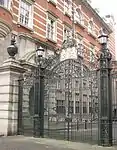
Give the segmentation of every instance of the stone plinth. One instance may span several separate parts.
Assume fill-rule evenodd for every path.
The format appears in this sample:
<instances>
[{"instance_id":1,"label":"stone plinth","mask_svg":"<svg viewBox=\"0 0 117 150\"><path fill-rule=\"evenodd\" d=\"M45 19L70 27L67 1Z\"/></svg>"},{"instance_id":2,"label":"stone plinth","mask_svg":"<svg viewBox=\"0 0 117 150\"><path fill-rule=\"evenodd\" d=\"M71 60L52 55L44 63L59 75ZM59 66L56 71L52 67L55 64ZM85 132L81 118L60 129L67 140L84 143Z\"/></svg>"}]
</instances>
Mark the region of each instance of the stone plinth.
<instances>
[{"instance_id":1,"label":"stone plinth","mask_svg":"<svg viewBox=\"0 0 117 150\"><path fill-rule=\"evenodd\" d=\"M4 62L2 66L0 68L0 134L8 135L12 135L17 133L17 129L18 111L18 80L20 76L25 70L20 66L19 62L13 59L8 59L8 60Z\"/></svg>"}]
</instances>

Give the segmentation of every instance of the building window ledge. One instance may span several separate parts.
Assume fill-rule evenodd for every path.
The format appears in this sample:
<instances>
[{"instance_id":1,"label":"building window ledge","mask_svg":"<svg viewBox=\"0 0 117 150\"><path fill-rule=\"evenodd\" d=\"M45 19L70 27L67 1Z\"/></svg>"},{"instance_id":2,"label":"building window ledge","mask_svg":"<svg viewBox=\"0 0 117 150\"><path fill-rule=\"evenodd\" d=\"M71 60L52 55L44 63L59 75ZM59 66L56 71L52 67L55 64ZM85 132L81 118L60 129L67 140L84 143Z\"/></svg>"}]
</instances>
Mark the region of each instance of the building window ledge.
<instances>
[{"instance_id":1,"label":"building window ledge","mask_svg":"<svg viewBox=\"0 0 117 150\"><path fill-rule=\"evenodd\" d=\"M59 18L56 14L56 13L50 10L47 10L47 14L48 13L57 19Z\"/></svg>"},{"instance_id":2,"label":"building window ledge","mask_svg":"<svg viewBox=\"0 0 117 150\"><path fill-rule=\"evenodd\" d=\"M78 21L73 22L82 28L85 29L84 23L81 21L82 22Z\"/></svg>"},{"instance_id":3,"label":"building window ledge","mask_svg":"<svg viewBox=\"0 0 117 150\"><path fill-rule=\"evenodd\" d=\"M18 27L22 27L21 26L29 30L30 30L31 34L32 33L34 32L33 28L29 27L26 26L18 22L18 24L17 22Z\"/></svg>"},{"instance_id":4,"label":"building window ledge","mask_svg":"<svg viewBox=\"0 0 117 150\"><path fill-rule=\"evenodd\" d=\"M57 4L56 0L49 0L47 1L56 7L57 5Z\"/></svg>"},{"instance_id":5,"label":"building window ledge","mask_svg":"<svg viewBox=\"0 0 117 150\"><path fill-rule=\"evenodd\" d=\"M92 38L97 39L97 36L94 32L88 31L88 36L89 34Z\"/></svg>"},{"instance_id":6,"label":"building window ledge","mask_svg":"<svg viewBox=\"0 0 117 150\"><path fill-rule=\"evenodd\" d=\"M67 11L66 10L64 14L68 17L71 18L71 13Z\"/></svg>"},{"instance_id":7,"label":"building window ledge","mask_svg":"<svg viewBox=\"0 0 117 150\"><path fill-rule=\"evenodd\" d=\"M68 24L65 19L63 22L63 24L71 29L72 27L72 25Z\"/></svg>"},{"instance_id":8,"label":"building window ledge","mask_svg":"<svg viewBox=\"0 0 117 150\"><path fill-rule=\"evenodd\" d=\"M47 41L49 41L53 43L53 44L57 44L57 42L52 39L48 38L47 37Z\"/></svg>"}]
</instances>

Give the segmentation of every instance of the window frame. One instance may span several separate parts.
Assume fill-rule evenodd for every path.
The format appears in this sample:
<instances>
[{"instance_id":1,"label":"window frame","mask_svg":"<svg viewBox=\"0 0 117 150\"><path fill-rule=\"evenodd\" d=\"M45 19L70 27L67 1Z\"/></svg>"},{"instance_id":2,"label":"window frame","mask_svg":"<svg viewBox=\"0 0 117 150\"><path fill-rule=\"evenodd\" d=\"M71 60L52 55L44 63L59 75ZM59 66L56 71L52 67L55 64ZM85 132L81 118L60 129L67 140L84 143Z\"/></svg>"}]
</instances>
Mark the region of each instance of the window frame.
<instances>
[{"instance_id":1,"label":"window frame","mask_svg":"<svg viewBox=\"0 0 117 150\"><path fill-rule=\"evenodd\" d=\"M57 4L57 0L47 0L47 1L52 3L52 4L56 6Z\"/></svg>"},{"instance_id":2,"label":"window frame","mask_svg":"<svg viewBox=\"0 0 117 150\"><path fill-rule=\"evenodd\" d=\"M75 38L79 45L80 44L84 45L83 44L83 36L81 36L78 32L75 34ZM78 41L79 41L80 42L78 42Z\"/></svg>"},{"instance_id":3,"label":"window frame","mask_svg":"<svg viewBox=\"0 0 117 150\"><path fill-rule=\"evenodd\" d=\"M82 26L83 24L83 16L82 12L80 8L76 8L75 11L75 22L80 23Z\"/></svg>"},{"instance_id":4,"label":"window frame","mask_svg":"<svg viewBox=\"0 0 117 150\"><path fill-rule=\"evenodd\" d=\"M56 112L59 114L65 114L65 101L63 100L58 100L57 98L56 103Z\"/></svg>"},{"instance_id":5,"label":"window frame","mask_svg":"<svg viewBox=\"0 0 117 150\"><path fill-rule=\"evenodd\" d=\"M80 113L80 102L79 101L75 101L75 112L76 114Z\"/></svg>"},{"instance_id":6,"label":"window frame","mask_svg":"<svg viewBox=\"0 0 117 150\"><path fill-rule=\"evenodd\" d=\"M10 9L11 4L11 0L7 1L9 0L3 0L0 4L0 6L4 7L8 9ZM3 2L3 3L2 4L2 2Z\"/></svg>"},{"instance_id":7,"label":"window frame","mask_svg":"<svg viewBox=\"0 0 117 150\"><path fill-rule=\"evenodd\" d=\"M88 23L88 34L90 34L93 38L97 38L95 30L95 24L93 20L93 18L91 18ZM91 26L91 24L92 24L92 25Z\"/></svg>"},{"instance_id":8,"label":"window frame","mask_svg":"<svg viewBox=\"0 0 117 150\"><path fill-rule=\"evenodd\" d=\"M81 35L77 32L75 35L75 38L77 43L76 44L79 49L79 44L83 45L83 36ZM83 56L83 51L79 51L78 49L78 54L79 56ZM83 50L82 48L81 50Z\"/></svg>"},{"instance_id":9,"label":"window frame","mask_svg":"<svg viewBox=\"0 0 117 150\"><path fill-rule=\"evenodd\" d=\"M71 36L72 33L71 33L71 28L68 26L67 25L64 25L64 28L63 28L63 41L67 41L67 40L69 36ZM69 32L68 35L65 37L65 30L67 30ZM67 37L68 36L68 37Z\"/></svg>"},{"instance_id":10,"label":"window frame","mask_svg":"<svg viewBox=\"0 0 117 150\"><path fill-rule=\"evenodd\" d=\"M33 11L34 9L33 2L30 2L26 0L21 0L18 2L20 2L19 5L19 11L18 24L19 24L27 28L32 29L33 29ZM28 3L26 4L30 5L29 19L28 25L26 25L20 21L21 9L21 2L23 1L24 3Z\"/></svg>"},{"instance_id":11,"label":"window frame","mask_svg":"<svg viewBox=\"0 0 117 150\"><path fill-rule=\"evenodd\" d=\"M94 55L95 57L95 45L91 44L90 47L90 62L93 63L94 63L95 59ZM93 55L93 60L92 60L91 56L92 58L92 53Z\"/></svg>"},{"instance_id":12,"label":"window frame","mask_svg":"<svg viewBox=\"0 0 117 150\"><path fill-rule=\"evenodd\" d=\"M83 114L87 114L87 102L85 101L83 101Z\"/></svg>"},{"instance_id":13,"label":"window frame","mask_svg":"<svg viewBox=\"0 0 117 150\"><path fill-rule=\"evenodd\" d=\"M57 18L52 15L53 14L48 13L47 15L46 26L46 38L51 41L56 42L57 42ZM54 22L54 28L53 39L49 37L48 36L48 28L49 20Z\"/></svg>"},{"instance_id":14,"label":"window frame","mask_svg":"<svg viewBox=\"0 0 117 150\"><path fill-rule=\"evenodd\" d=\"M89 102L89 114L93 113L92 112L92 102Z\"/></svg>"},{"instance_id":15,"label":"window frame","mask_svg":"<svg viewBox=\"0 0 117 150\"><path fill-rule=\"evenodd\" d=\"M94 31L94 23L92 18L90 21L89 19L88 26L88 32L93 33Z\"/></svg>"},{"instance_id":16,"label":"window frame","mask_svg":"<svg viewBox=\"0 0 117 150\"><path fill-rule=\"evenodd\" d=\"M68 3L66 2L66 0L64 0L64 14L68 15L70 18L72 14L72 0L68 0ZM69 3L69 4L68 4ZM70 4L71 3L71 4Z\"/></svg>"}]
</instances>

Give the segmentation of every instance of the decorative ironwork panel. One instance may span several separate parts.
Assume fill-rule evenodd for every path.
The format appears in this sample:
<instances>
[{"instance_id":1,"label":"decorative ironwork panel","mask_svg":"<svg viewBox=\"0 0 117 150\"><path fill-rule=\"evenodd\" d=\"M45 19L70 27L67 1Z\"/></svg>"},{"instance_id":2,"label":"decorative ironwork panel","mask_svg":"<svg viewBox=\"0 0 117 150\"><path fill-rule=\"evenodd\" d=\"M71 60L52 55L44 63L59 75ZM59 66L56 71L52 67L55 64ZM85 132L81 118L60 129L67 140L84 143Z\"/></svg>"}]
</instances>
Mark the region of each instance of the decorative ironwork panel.
<instances>
[{"instance_id":1,"label":"decorative ironwork panel","mask_svg":"<svg viewBox=\"0 0 117 150\"><path fill-rule=\"evenodd\" d=\"M98 84L98 80L96 71L91 71L89 67L85 66L82 60L72 59L67 59L61 62L59 55L48 58L48 60L44 60L42 65L35 68L24 76L24 80L22 80L22 117L22 134L35 135L39 137L39 133L35 134L36 131L40 132L41 129L43 129L42 125L43 116L41 116L41 121L39 116L43 107L42 103L40 103L40 91L44 93L44 136L52 138L69 140L74 141L78 141L93 142L97 143L98 139L97 134L98 136ZM40 84L40 79L42 75L44 78L44 91L42 91ZM41 71L38 67L42 67Z\"/></svg>"},{"instance_id":2,"label":"decorative ironwork panel","mask_svg":"<svg viewBox=\"0 0 117 150\"><path fill-rule=\"evenodd\" d=\"M75 141L83 141L92 142L92 141L97 143L98 139L98 96L97 75L96 71L90 71L85 65L81 65L80 61L79 61L72 59L68 59L58 63L52 70L48 70L46 73L45 90L45 111L44 116L45 114L44 128L45 132L45 136L52 138L63 139ZM89 102L90 104L90 113L89 110Z\"/></svg>"}]
</instances>

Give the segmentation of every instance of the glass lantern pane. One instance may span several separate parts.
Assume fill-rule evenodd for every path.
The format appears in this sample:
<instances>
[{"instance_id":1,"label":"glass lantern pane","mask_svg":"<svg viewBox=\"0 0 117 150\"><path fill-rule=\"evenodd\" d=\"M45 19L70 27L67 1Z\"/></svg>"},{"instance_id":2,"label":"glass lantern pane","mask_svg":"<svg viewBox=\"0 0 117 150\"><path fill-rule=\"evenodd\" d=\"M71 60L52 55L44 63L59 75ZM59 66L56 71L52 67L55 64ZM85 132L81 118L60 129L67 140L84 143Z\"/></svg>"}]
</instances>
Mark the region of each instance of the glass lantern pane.
<instances>
[{"instance_id":1,"label":"glass lantern pane","mask_svg":"<svg viewBox=\"0 0 117 150\"><path fill-rule=\"evenodd\" d=\"M99 38L100 44L108 43L107 42L107 37L103 37L103 36Z\"/></svg>"}]
</instances>

